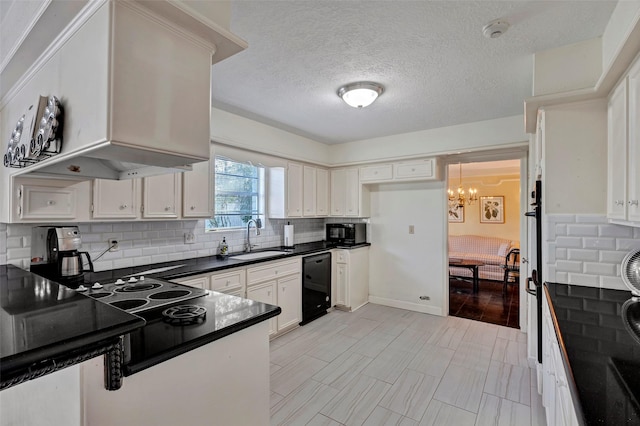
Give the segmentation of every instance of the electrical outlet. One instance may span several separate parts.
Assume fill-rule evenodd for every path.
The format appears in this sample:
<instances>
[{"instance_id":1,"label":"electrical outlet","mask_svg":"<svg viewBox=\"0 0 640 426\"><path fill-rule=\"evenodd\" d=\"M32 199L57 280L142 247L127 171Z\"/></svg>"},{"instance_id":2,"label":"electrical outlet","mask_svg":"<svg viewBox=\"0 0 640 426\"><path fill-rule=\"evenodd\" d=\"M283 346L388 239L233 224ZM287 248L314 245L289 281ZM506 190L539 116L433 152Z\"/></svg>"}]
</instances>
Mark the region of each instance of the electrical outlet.
<instances>
[{"instance_id":1,"label":"electrical outlet","mask_svg":"<svg viewBox=\"0 0 640 426\"><path fill-rule=\"evenodd\" d=\"M415 234L415 230L414 225L409 225L409 234Z\"/></svg>"},{"instance_id":2,"label":"electrical outlet","mask_svg":"<svg viewBox=\"0 0 640 426\"><path fill-rule=\"evenodd\" d=\"M194 244L195 242L195 237L194 233L190 232L186 232L185 234L184 232L184 243L187 244Z\"/></svg>"},{"instance_id":3,"label":"electrical outlet","mask_svg":"<svg viewBox=\"0 0 640 426\"><path fill-rule=\"evenodd\" d=\"M108 240L109 250L111 252L115 252L119 250L119 248L118 241L114 239L110 239Z\"/></svg>"},{"instance_id":4,"label":"electrical outlet","mask_svg":"<svg viewBox=\"0 0 640 426\"><path fill-rule=\"evenodd\" d=\"M426 296L422 295L424 296L419 296L419 299L422 300L430 300L430 297L428 296Z\"/></svg>"}]
</instances>

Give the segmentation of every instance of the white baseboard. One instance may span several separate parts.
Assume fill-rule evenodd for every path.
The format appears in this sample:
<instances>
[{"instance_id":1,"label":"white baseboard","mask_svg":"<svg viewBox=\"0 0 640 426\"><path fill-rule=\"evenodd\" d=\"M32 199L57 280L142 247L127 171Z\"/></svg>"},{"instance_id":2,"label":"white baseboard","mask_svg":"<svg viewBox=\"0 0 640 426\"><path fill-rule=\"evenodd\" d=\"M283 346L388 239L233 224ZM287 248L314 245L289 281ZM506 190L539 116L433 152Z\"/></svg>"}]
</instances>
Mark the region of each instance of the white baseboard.
<instances>
[{"instance_id":1,"label":"white baseboard","mask_svg":"<svg viewBox=\"0 0 640 426\"><path fill-rule=\"evenodd\" d=\"M386 306L414 311L424 313L441 316L444 316L441 308L431 306L427 306L415 303L393 299L384 298L375 296L369 296L369 302Z\"/></svg>"}]
</instances>

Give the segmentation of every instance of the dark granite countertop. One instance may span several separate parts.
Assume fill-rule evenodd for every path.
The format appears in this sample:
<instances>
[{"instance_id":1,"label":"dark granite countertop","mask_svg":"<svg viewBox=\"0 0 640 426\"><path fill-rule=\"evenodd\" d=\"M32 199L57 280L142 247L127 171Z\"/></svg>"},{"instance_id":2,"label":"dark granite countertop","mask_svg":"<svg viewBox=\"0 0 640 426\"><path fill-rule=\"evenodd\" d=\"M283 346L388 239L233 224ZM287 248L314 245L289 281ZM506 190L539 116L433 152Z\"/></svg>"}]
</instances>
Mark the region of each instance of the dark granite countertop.
<instances>
[{"instance_id":1,"label":"dark granite countertop","mask_svg":"<svg viewBox=\"0 0 640 426\"><path fill-rule=\"evenodd\" d=\"M557 326L556 331L567 373L567 377L578 416L582 416L583 423L589 425L613 424L618 425L640 425L640 339L624 324L623 307L640 302L632 299L630 291L603 289L573 285L545 283L546 296Z\"/></svg>"},{"instance_id":2,"label":"dark granite countertop","mask_svg":"<svg viewBox=\"0 0 640 426\"><path fill-rule=\"evenodd\" d=\"M128 336L129 344L124 346L130 348L130 352L125 355L124 375L130 375L189 351L276 316L282 312L280 307L262 303L238 297L211 291L209 295L189 300L187 304L201 306L206 309L206 315L203 321L192 325L173 325L163 320L159 310L143 312L139 314L148 322L144 327L134 331Z\"/></svg>"},{"instance_id":3,"label":"dark granite countertop","mask_svg":"<svg viewBox=\"0 0 640 426\"><path fill-rule=\"evenodd\" d=\"M7 377L18 371L26 369L34 364L53 359L83 348L127 333L143 326L145 322L142 318L112 307L74 291L45 278L10 265L0 265L0 376Z\"/></svg>"},{"instance_id":4,"label":"dark granite countertop","mask_svg":"<svg viewBox=\"0 0 640 426\"><path fill-rule=\"evenodd\" d=\"M166 269L162 271L147 275L170 280L201 274L277 260L283 260L293 256L307 255L337 248L354 249L371 245L369 243L348 247L343 247L323 241L309 243L296 244L294 248L276 247L267 248L260 250L254 250L253 252L276 250L285 250L286 254L279 256L249 260L238 260L230 258L236 255L240 255L245 253L235 253L224 259L215 256L211 256L157 263L148 265L138 265L134 267L123 268L89 274L85 280L89 283L120 278L127 275L138 274L147 270Z\"/></svg>"}]
</instances>

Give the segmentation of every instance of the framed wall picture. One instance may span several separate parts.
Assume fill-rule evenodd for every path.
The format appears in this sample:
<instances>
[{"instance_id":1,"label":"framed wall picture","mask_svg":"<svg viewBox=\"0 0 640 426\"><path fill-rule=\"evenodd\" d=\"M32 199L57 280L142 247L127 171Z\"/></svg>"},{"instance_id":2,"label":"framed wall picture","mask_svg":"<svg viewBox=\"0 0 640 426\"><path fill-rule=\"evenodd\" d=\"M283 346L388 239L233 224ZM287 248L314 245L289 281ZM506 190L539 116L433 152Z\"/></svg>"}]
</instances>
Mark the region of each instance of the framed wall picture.
<instances>
[{"instance_id":1,"label":"framed wall picture","mask_svg":"<svg viewBox=\"0 0 640 426\"><path fill-rule=\"evenodd\" d=\"M450 223L463 223L464 221L464 206L461 207L456 205L457 206L449 206L448 215L449 224Z\"/></svg>"},{"instance_id":2,"label":"framed wall picture","mask_svg":"<svg viewBox=\"0 0 640 426\"><path fill-rule=\"evenodd\" d=\"M505 223L504 212L504 196L480 196L480 223Z\"/></svg>"}]
</instances>

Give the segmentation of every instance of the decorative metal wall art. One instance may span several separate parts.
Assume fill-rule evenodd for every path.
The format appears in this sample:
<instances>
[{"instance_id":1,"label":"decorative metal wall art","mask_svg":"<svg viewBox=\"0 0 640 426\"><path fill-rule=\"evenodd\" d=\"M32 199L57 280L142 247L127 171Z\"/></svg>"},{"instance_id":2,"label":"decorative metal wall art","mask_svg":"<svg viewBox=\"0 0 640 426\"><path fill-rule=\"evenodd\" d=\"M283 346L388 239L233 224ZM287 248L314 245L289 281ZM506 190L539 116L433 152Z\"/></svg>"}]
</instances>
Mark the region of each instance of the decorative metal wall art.
<instances>
[{"instance_id":1,"label":"decorative metal wall art","mask_svg":"<svg viewBox=\"0 0 640 426\"><path fill-rule=\"evenodd\" d=\"M62 145L63 109L57 97L53 96L48 97L40 96L37 104L31 105L23 115L19 118L15 128L12 132L3 161L5 167L22 168L38 162L57 154L61 151Z\"/></svg>"}]
</instances>

